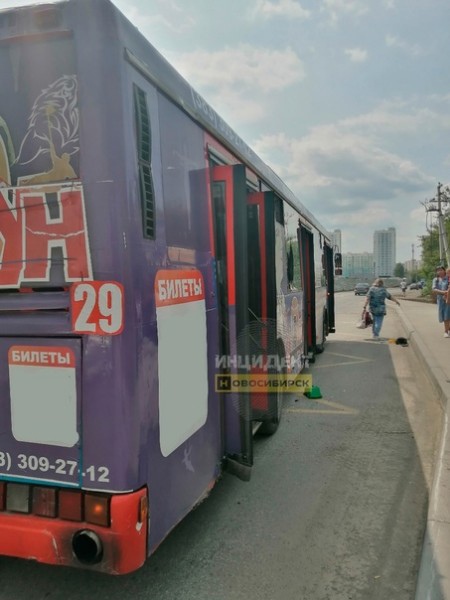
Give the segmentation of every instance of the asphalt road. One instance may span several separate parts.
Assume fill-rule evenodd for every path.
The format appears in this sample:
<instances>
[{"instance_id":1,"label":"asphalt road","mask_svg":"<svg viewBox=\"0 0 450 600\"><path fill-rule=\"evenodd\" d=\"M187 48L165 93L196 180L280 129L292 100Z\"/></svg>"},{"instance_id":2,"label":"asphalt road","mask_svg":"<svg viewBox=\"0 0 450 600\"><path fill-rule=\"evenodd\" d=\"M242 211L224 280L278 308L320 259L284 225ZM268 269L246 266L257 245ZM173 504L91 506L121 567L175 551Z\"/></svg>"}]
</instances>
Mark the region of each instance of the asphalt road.
<instances>
[{"instance_id":1,"label":"asphalt road","mask_svg":"<svg viewBox=\"0 0 450 600\"><path fill-rule=\"evenodd\" d=\"M226 474L205 502L192 513L174 531L142 569L128 576L115 578L72 569L51 567L8 558L0 559L0 600L117 600L345 600L412 600L425 523L429 484L441 417L437 402L430 397L426 378L410 347L402 347L385 341L371 342L368 332L354 328L364 300L349 293L337 294L337 330L310 370L323 398L311 400L303 396L285 398L284 422L274 437L257 439L252 480L246 484ZM391 308L381 334L390 339L403 334Z\"/></svg>"}]
</instances>

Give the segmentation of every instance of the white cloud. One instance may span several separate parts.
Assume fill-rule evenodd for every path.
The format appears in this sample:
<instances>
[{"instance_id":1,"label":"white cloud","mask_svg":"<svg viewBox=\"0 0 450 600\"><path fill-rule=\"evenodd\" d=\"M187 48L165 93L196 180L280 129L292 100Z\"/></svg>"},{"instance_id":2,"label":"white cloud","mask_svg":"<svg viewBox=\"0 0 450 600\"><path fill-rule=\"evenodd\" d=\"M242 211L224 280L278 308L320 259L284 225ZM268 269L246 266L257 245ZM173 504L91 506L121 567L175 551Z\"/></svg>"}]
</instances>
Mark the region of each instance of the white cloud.
<instances>
[{"instance_id":1,"label":"white cloud","mask_svg":"<svg viewBox=\"0 0 450 600\"><path fill-rule=\"evenodd\" d=\"M362 133L369 135L374 139L389 136L416 135L419 130L423 136L441 132L445 130L450 130L449 97L433 95L422 99L422 103L418 104L418 100L411 99L407 102L402 100L385 102L371 112L341 120L339 125L348 129L357 129Z\"/></svg>"},{"instance_id":2,"label":"white cloud","mask_svg":"<svg viewBox=\"0 0 450 600\"><path fill-rule=\"evenodd\" d=\"M349 57L352 62L357 62L361 63L366 61L368 57L368 53L366 50L359 48L350 48L345 50L345 54Z\"/></svg>"},{"instance_id":3,"label":"white cloud","mask_svg":"<svg viewBox=\"0 0 450 600\"><path fill-rule=\"evenodd\" d=\"M265 113L265 99L275 92L283 90L306 78L302 61L292 49L276 50L255 47L248 44L241 44L233 48L229 47L214 52L198 51L182 54L170 55L169 58L180 73L197 88L224 117L233 114L233 121L253 122L263 117Z\"/></svg>"},{"instance_id":4,"label":"white cloud","mask_svg":"<svg viewBox=\"0 0 450 600\"><path fill-rule=\"evenodd\" d=\"M176 21L167 17L163 15L156 15L152 16L148 16L143 20L140 18L135 20L135 22L140 23L140 28L143 28L144 24L146 28L159 26L163 26L173 33L182 33L182 32L190 29L194 26L194 22L192 18L188 18L184 20L180 21Z\"/></svg>"},{"instance_id":5,"label":"white cloud","mask_svg":"<svg viewBox=\"0 0 450 600\"><path fill-rule=\"evenodd\" d=\"M159 11L139 8L133 1L125 0L115 0L116 7L133 23L138 27L138 29L146 34L150 33L152 28L163 27L169 31L175 33L180 33L190 29L195 25L195 21L193 17L176 3L171 1L165 1L158 0L161 7Z\"/></svg>"},{"instance_id":6,"label":"white cloud","mask_svg":"<svg viewBox=\"0 0 450 600\"><path fill-rule=\"evenodd\" d=\"M262 137L251 145L280 175L299 198L329 229L341 228L346 239L346 251L372 251L372 231L394 225L397 229L401 261L411 246L425 230L425 212L419 203L435 188L436 180L405 154L409 146L401 141L408 132L417 134L430 115L427 109L419 109L399 101L391 104L386 103L369 113L332 124L313 127L306 136L298 138L283 134ZM429 125L430 131L437 131L439 126L438 114L434 115ZM388 148L388 140L395 141L395 149ZM444 114L446 109L444 102L441 107Z\"/></svg>"},{"instance_id":7,"label":"white cloud","mask_svg":"<svg viewBox=\"0 0 450 600\"><path fill-rule=\"evenodd\" d=\"M286 88L305 78L304 66L297 54L292 49L278 50L273 50L266 48L260 48L246 44L241 44L233 48L229 47L213 52L209 52L201 50L172 56L173 61L188 79L197 85L221 89L225 87L238 86L242 89L251 90L256 86L258 93L266 93Z\"/></svg>"},{"instance_id":8,"label":"white cloud","mask_svg":"<svg viewBox=\"0 0 450 600\"><path fill-rule=\"evenodd\" d=\"M173 11L181 14L183 13L183 9L176 2L172 0L157 0L158 4L159 4L165 8L168 8Z\"/></svg>"},{"instance_id":9,"label":"white cloud","mask_svg":"<svg viewBox=\"0 0 450 600\"><path fill-rule=\"evenodd\" d=\"M234 127L238 127L242 123L248 124L260 121L266 116L266 109L265 105L258 96L254 97L250 95L242 93L240 89L224 87L219 90L209 92L205 98L214 109L216 109L221 116Z\"/></svg>"},{"instance_id":10,"label":"white cloud","mask_svg":"<svg viewBox=\"0 0 450 600\"><path fill-rule=\"evenodd\" d=\"M369 9L367 0L323 0L323 6L321 7L321 11L326 12L332 22L335 23L343 16L351 15L358 16L362 15L368 12Z\"/></svg>"},{"instance_id":11,"label":"white cloud","mask_svg":"<svg viewBox=\"0 0 450 600\"><path fill-rule=\"evenodd\" d=\"M434 183L420 168L407 158L383 148L368 136L360 134L357 130L351 131L339 124L316 127L305 137L293 139L281 135L262 138L254 144L255 150L269 161L272 152L283 153L285 166L282 175L296 194L309 197L320 204L320 211L329 216L337 213L342 217L343 212L353 219L360 210L367 211L368 207L379 215L390 208L392 202L397 198L417 194L421 196Z\"/></svg>"},{"instance_id":12,"label":"white cloud","mask_svg":"<svg viewBox=\"0 0 450 600\"><path fill-rule=\"evenodd\" d=\"M417 43L411 44L407 42L396 36L390 35L385 35L385 42L387 47L397 48L401 50L407 54L414 57L421 56L425 54L425 50Z\"/></svg>"},{"instance_id":13,"label":"white cloud","mask_svg":"<svg viewBox=\"0 0 450 600\"><path fill-rule=\"evenodd\" d=\"M424 206L420 205L410 211L409 213L409 217L414 221L418 223L423 225L425 217L425 210Z\"/></svg>"},{"instance_id":14,"label":"white cloud","mask_svg":"<svg viewBox=\"0 0 450 600\"><path fill-rule=\"evenodd\" d=\"M424 176L412 162L382 148L373 143L371 139L335 126L324 126L315 129L306 138L298 140L293 144L293 152L290 176L302 186L328 188L333 198L379 200L389 200L400 191L424 185Z\"/></svg>"},{"instance_id":15,"label":"white cloud","mask_svg":"<svg viewBox=\"0 0 450 600\"><path fill-rule=\"evenodd\" d=\"M294 0L280 0L276 1L266 0L257 0L256 4L252 12L253 16L257 16L268 19L275 17L297 18L302 19L307 19L311 16L311 11L304 9L298 1Z\"/></svg>"}]
</instances>

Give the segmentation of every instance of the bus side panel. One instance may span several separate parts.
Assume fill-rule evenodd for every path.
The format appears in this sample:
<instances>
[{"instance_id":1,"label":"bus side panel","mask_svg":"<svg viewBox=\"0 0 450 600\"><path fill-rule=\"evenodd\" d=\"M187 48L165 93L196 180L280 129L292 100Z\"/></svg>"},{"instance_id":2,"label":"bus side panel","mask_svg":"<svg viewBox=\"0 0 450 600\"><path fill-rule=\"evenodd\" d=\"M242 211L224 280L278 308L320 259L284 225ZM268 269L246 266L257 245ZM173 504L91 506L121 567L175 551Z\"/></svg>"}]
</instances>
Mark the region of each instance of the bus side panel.
<instances>
[{"instance_id":1,"label":"bus side panel","mask_svg":"<svg viewBox=\"0 0 450 600\"><path fill-rule=\"evenodd\" d=\"M146 426L142 431L140 458L143 480L148 482L151 520L149 542L149 553L153 551L172 528L208 493L218 477L221 454L220 411L214 390L214 367L218 349L217 301L215 295L213 263L211 256L208 214L208 193L205 172L202 130L162 94L156 93L157 108L150 106L154 100L151 85L131 70L131 79L149 94L150 118L157 116L158 121L153 123L152 155L156 161L152 163L156 200L158 204L155 241L140 239L140 231L135 235L133 264L134 286L141 313L145 315L141 341L142 355L138 400ZM139 216L140 202L133 208Z\"/></svg>"}]
</instances>

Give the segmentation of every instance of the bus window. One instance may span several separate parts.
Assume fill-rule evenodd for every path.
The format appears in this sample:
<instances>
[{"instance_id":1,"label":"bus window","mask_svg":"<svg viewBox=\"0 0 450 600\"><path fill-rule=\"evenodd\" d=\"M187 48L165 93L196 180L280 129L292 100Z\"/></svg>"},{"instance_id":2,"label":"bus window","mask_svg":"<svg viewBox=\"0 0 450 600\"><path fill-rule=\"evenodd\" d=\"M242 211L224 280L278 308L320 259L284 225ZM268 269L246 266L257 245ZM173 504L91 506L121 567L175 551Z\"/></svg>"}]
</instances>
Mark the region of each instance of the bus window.
<instances>
[{"instance_id":1,"label":"bus window","mask_svg":"<svg viewBox=\"0 0 450 600\"><path fill-rule=\"evenodd\" d=\"M165 227L167 244L171 246L201 250L208 250L210 245L207 205L207 180L204 172L205 162L202 132L188 117L170 102L160 95L159 102L161 145L162 173L165 203L164 208Z\"/></svg>"},{"instance_id":2,"label":"bus window","mask_svg":"<svg viewBox=\"0 0 450 600\"><path fill-rule=\"evenodd\" d=\"M286 252L288 264L288 286L289 290L301 290L303 286L301 278L301 272L300 255L297 228L298 230L298 213L288 206L286 206L284 210L285 218L286 240Z\"/></svg>"}]
</instances>

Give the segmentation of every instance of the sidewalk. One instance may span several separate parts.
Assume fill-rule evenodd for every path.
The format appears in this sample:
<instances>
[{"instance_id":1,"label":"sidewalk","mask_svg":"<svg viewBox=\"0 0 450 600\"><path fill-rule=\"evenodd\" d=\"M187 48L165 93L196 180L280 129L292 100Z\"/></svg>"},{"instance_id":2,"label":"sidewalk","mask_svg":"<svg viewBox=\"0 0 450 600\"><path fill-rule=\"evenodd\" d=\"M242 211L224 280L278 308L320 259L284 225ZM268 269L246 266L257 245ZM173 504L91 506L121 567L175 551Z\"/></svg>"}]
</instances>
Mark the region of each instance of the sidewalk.
<instances>
[{"instance_id":1,"label":"sidewalk","mask_svg":"<svg viewBox=\"0 0 450 600\"><path fill-rule=\"evenodd\" d=\"M436 460L433 482L430 494L427 525L417 586L415 600L450 600L450 434L448 430L448 416L450 409L450 340L443 337L443 325L437 321L437 308L435 304L404 299L395 293L401 304L397 311L404 325L406 338L428 371L433 388L432 392L436 394L441 403L443 411L443 422L441 443Z\"/></svg>"}]
</instances>

